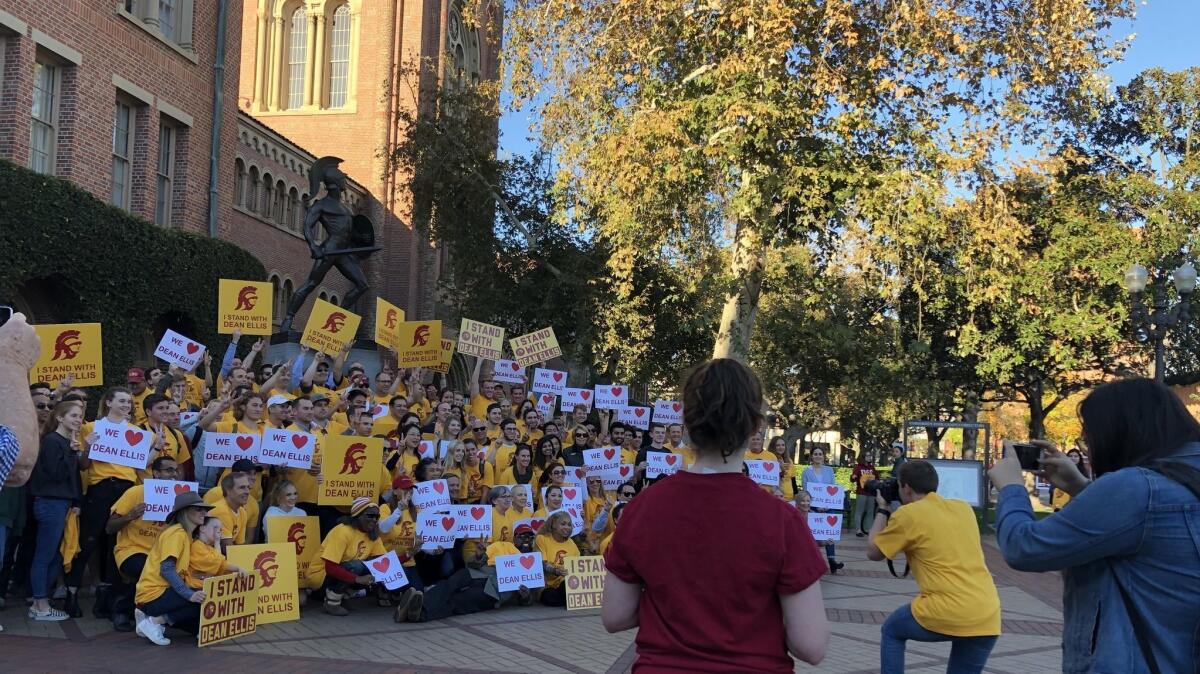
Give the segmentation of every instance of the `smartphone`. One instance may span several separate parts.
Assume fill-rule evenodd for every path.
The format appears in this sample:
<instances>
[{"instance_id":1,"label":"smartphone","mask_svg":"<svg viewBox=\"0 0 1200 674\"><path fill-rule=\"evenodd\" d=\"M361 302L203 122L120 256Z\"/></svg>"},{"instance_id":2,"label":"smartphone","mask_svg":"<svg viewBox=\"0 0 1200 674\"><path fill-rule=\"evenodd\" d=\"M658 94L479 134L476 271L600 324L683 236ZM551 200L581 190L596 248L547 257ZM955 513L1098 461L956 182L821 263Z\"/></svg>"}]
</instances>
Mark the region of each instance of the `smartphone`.
<instances>
[{"instance_id":1,"label":"smartphone","mask_svg":"<svg viewBox=\"0 0 1200 674\"><path fill-rule=\"evenodd\" d=\"M1025 443L1013 443L1012 448L1017 454L1021 468L1028 471L1038 471L1041 467L1039 461L1042 449L1036 445Z\"/></svg>"},{"instance_id":2,"label":"smartphone","mask_svg":"<svg viewBox=\"0 0 1200 674\"><path fill-rule=\"evenodd\" d=\"M14 313L13 307L8 306L0 305L0 325L4 325L11 318Z\"/></svg>"}]
</instances>

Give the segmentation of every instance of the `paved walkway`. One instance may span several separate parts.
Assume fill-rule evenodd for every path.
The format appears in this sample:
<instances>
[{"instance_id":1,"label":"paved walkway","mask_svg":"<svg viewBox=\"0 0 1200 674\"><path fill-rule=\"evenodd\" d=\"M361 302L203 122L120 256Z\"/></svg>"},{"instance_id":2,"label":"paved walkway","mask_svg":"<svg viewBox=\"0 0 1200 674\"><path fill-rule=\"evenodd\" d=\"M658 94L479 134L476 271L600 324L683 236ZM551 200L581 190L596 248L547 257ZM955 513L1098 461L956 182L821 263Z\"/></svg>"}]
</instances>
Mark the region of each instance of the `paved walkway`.
<instances>
[{"instance_id":1,"label":"paved walkway","mask_svg":"<svg viewBox=\"0 0 1200 674\"><path fill-rule=\"evenodd\" d=\"M170 647L158 647L137 636L112 632L107 622L89 618L48 624L26 621L23 608L0 611L0 671L12 674L41 673L164 671L232 671L258 674L324 672L439 674L457 672L613 674L627 672L635 656L633 631L610 636L602 629L597 611L569 612L541 607L514 608L420 624L394 624L389 610L358 601L350 618L332 618L313 606L305 609L302 621L262 626L255 635L201 650L181 634ZM795 670L851 674L878 672L878 626L894 608L910 600L917 588L912 580L891 578L883 564L866 561L863 540L851 536L839 546L839 556L847 567L837 576L825 576L822 586L833 635L827 659L817 669L798 663ZM1009 570L989 540L985 549L1000 592L1003 608L1004 631L985 671L994 674L1060 670L1061 586L1058 574L1026 574ZM944 672L949 645L912 643L908 650L908 673Z\"/></svg>"}]
</instances>

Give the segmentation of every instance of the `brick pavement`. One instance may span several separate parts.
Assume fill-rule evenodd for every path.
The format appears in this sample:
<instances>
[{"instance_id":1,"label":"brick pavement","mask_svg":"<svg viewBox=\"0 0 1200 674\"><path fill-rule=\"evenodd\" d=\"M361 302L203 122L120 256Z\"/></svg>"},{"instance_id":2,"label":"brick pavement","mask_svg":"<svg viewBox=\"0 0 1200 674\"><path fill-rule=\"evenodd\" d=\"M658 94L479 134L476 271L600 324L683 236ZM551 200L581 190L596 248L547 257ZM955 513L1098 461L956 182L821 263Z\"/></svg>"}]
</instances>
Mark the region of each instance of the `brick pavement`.
<instances>
[{"instance_id":1,"label":"brick pavement","mask_svg":"<svg viewBox=\"0 0 1200 674\"><path fill-rule=\"evenodd\" d=\"M201 650L180 633L171 647L161 648L131 634L113 633L105 623L89 617L55 624L24 621L24 611L11 608L0 612L0 623L7 629L0 637L0 671L14 674L100 672L228 670L255 674L321 672L435 674L501 672L616 674L627 672L636 656L632 631L610 636L601 628L597 611L569 612L541 607L508 609L419 624L394 624L388 610L359 601L351 617L340 619L325 615L315 606L304 609L304 620L261 627L255 635ZM853 674L878 672L878 629L889 613L915 595L916 584L910 579L893 579L882 565L865 560L863 539L849 538L838 545L839 557L847 566L838 576L826 576L821 584L833 635L827 657L817 669L798 663L795 670ZM985 671L991 674L1060 670L1061 584L1058 574L1027 574L1008 569L991 540L985 539L985 553L1002 597L1004 631ZM911 643L908 650L908 672L919 673L944 672L950 645Z\"/></svg>"}]
</instances>

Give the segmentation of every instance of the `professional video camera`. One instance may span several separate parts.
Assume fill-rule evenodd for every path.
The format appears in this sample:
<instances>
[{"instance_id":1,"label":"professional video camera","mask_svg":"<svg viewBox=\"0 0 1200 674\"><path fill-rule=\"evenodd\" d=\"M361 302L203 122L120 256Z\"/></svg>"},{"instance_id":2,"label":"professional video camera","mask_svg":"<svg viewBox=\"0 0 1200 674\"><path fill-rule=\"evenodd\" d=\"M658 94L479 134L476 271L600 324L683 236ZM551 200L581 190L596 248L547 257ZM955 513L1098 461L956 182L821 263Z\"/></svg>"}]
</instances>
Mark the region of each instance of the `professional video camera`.
<instances>
[{"instance_id":1,"label":"professional video camera","mask_svg":"<svg viewBox=\"0 0 1200 674\"><path fill-rule=\"evenodd\" d=\"M864 483L863 487L865 495L873 497L877 494L881 494L886 502L895 502L900 500L898 479L894 477L888 477L880 480L869 480Z\"/></svg>"}]
</instances>

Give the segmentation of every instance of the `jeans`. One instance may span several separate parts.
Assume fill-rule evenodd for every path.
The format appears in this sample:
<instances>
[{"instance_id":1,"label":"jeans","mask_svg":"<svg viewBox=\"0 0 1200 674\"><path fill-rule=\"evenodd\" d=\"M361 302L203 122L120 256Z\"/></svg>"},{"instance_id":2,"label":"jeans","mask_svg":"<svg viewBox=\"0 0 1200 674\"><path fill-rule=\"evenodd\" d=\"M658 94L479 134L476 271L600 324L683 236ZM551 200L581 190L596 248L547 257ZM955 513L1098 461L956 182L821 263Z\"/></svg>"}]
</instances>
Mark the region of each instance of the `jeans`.
<instances>
[{"instance_id":1,"label":"jeans","mask_svg":"<svg viewBox=\"0 0 1200 674\"><path fill-rule=\"evenodd\" d=\"M354 583L348 583L337 578L332 575L327 574L324 586L325 591L343 595L350 591L362 587ZM356 576L371 575L363 560L353 559L341 563L341 567L351 572Z\"/></svg>"},{"instance_id":2,"label":"jeans","mask_svg":"<svg viewBox=\"0 0 1200 674\"><path fill-rule=\"evenodd\" d=\"M835 544L831 543L827 543L824 547L827 559L834 560L836 551Z\"/></svg>"},{"instance_id":3,"label":"jeans","mask_svg":"<svg viewBox=\"0 0 1200 674\"><path fill-rule=\"evenodd\" d=\"M4 525L0 525L0 559L4 559L6 556L7 535L9 531L9 527Z\"/></svg>"},{"instance_id":4,"label":"jeans","mask_svg":"<svg viewBox=\"0 0 1200 674\"><path fill-rule=\"evenodd\" d=\"M147 616L156 617L165 617L168 624L176 628L194 633L198 633L201 605L181 596L173 589L168 587L159 597L145 604L140 607Z\"/></svg>"},{"instance_id":5,"label":"jeans","mask_svg":"<svg viewBox=\"0 0 1200 674\"><path fill-rule=\"evenodd\" d=\"M33 512L38 524L38 529L33 560L30 571L30 587L34 600L43 600L48 598L50 584L62 569L62 558L60 552L60 545L65 525L65 518L71 506L71 500L35 497L33 504Z\"/></svg>"},{"instance_id":6,"label":"jeans","mask_svg":"<svg viewBox=\"0 0 1200 674\"><path fill-rule=\"evenodd\" d=\"M882 626L880 648L881 674L903 674L905 670L905 641L910 640L925 642L935 642L952 641L952 647L946 670L947 674L978 674L982 671L999 636L955 637L930 631L922 627L913 617L910 604L905 604L892 613Z\"/></svg>"},{"instance_id":7,"label":"jeans","mask_svg":"<svg viewBox=\"0 0 1200 674\"><path fill-rule=\"evenodd\" d=\"M859 532L864 532L868 531L873 522L876 508L876 503L874 497L866 494L858 494L855 499L854 512L852 525L855 530Z\"/></svg>"}]
</instances>

